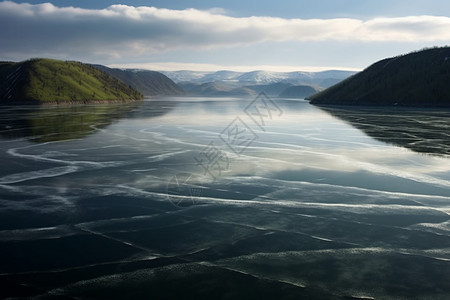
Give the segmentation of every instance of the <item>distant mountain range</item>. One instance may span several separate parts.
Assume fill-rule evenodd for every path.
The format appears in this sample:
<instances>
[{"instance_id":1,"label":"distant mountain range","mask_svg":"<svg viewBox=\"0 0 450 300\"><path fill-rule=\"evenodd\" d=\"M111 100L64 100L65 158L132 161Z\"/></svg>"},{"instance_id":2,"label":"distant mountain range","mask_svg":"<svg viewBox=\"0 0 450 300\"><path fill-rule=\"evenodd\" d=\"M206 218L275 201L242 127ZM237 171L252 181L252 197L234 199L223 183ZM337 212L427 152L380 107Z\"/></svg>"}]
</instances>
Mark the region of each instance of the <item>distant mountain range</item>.
<instances>
[{"instance_id":1,"label":"distant mountain range","mask_svg":"<svg viewBox=\"0 0 450 300\"><path fill-rule=\"evenodd\" d=\"M400 106L423 107L450 107L450 46L440 48L433 48L385 59L375 63L363 71L329 88L310 97L311 103L319 105L343 105L366 106Z\"/></svg>"},{"instance_id":2,"label":"distant mountain range","mask_svg":"<svg viewBox=\"0 0 450 300\"><path fill-rule=\"evenodd\" d=\"M356 73L357 72L351 71L333 70L318 72L303 72L299 71L293 72L279 72L261 71L241 72L227 71L225 70L213 72L189 71L183 70L185 71L160 71L164 74L177 83L189 82L192 83L205 83L219 81L229 81L252 84L266 84L284 82L294 84L317 85L323 87L330 86L333 81L336 83Z\"/></svg>"},{"instance_id":3,"label":"distant mountain range","mask_svg":"<svg viewBox=\"0 0 450 300\"><path fill-rule=\"evenodd\" d=\"M210 96L249 96L257 94L262 91L271 96L279 96L284 95L284 97L303 98L322 90L356 73L352 71L333 70L320 72L274 72L264 71L238 72L223 70L215 72L181 71L163 71L163 73L173 80L189 94L193 95ZM309 87L308 92L304 87ZM290 92L285 90L290 88Z\"/></svg>"}]
</instances>

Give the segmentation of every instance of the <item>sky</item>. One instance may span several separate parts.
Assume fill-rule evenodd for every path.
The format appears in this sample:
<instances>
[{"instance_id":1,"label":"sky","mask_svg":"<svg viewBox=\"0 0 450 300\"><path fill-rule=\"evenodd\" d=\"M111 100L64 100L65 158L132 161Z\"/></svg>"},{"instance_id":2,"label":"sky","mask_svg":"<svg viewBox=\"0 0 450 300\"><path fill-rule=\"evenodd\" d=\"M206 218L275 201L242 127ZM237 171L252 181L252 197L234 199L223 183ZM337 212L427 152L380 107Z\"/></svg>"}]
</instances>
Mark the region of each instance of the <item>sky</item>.
<instances>
[{"instance_id":1,"label":"sky","mask_svg":"<svg viewBox=\"0 0 450 300\"><path fill-rule=\"evenodd\" d=\"M157 70L186 70L209 71L223 70L246 71L257 70L280 71L315 71L331 69L360 70L381 59L429 47L450 45L450 0L417 1L387 0L368 1L360 0L248 0L210 0L206 1L158 0L113 1L107 0L70 0L48 1L29 0L25 1L0 1L0 60L20 61L36 57L43 57L102 64L117 67L143 68Z\"/></svg>"}]
</instances>

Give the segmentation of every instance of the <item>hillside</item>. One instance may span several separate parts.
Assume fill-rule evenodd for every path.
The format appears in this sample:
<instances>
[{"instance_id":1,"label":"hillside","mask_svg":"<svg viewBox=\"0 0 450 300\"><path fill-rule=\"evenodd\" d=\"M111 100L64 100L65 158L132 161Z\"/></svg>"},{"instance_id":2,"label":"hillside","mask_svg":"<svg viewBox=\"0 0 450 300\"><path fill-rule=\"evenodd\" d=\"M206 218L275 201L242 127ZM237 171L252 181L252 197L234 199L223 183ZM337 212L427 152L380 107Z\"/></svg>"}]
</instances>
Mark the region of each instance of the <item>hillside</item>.
<instances>
[{"instance_id":1,"label":"hillside","mask_svg":"<svg viewBox=\"0 0 450 300\"><path fill-rule=\"evenodd\" d=\"M166 95L180 95L185 92L174 82L165 75L159 72L153 71L110 68L100 65L92 65L96 68L108 74L113 77L118 79L147 96Z\"/></svg>"},{"instance_id":2,"label":"hillside","mask_svg":"<svg viewBox=\"0 0 450 300\"><path fill-rule=\"evenodd\" d=\"M372 65L363 71L325 90L310 97L311 104L342 105L392 106L431 107L450 107L450 47L443 47L424 50L404 55L382 60Z\"/></svg>"},{"instance_id":3,"label":"hillside","mask_svg":"<svg viewBox=\"0 0 450 300\"><path fill-rule=\"evenodd\" d=\"M4 62L0 63L0 103L59 103L82 102L111 101L137 100L143 98L142 94L117 79L112 77L105 73L100 71L89 65L78 62L47 59L33 59L23 62L16 63L8 62Z\"/></svg>"}]
</instances>

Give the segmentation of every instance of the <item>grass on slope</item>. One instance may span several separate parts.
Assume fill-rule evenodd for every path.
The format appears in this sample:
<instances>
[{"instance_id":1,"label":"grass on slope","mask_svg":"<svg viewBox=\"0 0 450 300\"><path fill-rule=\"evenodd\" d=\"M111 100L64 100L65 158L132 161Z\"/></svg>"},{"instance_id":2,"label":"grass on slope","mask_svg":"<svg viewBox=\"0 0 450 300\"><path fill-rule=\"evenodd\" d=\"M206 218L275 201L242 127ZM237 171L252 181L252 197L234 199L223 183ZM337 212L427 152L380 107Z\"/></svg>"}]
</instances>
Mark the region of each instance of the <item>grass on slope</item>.
<instances>
[{"instance_id":1,"label":"grass on slope","mask_svg":"<svg viewBox=\"0 0 450 300\"><path fill-rule=\"evenodd\" d=\"M117 100L131 100L142 99L143 95L120 81L96 69L89 65L78 62L69 62L47 59L34 59L22 63L23 75L26 79L25 83L20 85L15 98L22 100L27 100L45 102L65 102Z\"/></svg>"}]
</instances>

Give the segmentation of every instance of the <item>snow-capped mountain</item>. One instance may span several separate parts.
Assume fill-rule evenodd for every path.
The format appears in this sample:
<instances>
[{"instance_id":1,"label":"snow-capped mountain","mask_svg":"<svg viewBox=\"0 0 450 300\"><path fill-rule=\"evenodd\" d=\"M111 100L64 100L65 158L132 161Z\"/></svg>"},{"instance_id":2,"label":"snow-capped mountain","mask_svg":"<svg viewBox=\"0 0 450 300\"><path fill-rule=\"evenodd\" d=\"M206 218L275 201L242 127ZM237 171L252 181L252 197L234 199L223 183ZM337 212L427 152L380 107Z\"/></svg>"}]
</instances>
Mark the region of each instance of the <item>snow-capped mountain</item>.
<instances>
[{"instance_id":1,"label":"snow-capped mountain","mask_svg":"<svg viewBox=\"0 0 450 300\"><path fill-rule=\"evenodd\" d=\"M198 81L202 78L211 73L212 72L196 71L181 70L179 71L161 71L161 74L162 73L177 83L182 82L194 82Z\"/></svg>"},{"instance_id":2,"label":"snow-capped mountain","mask_svg":"<svg viewBox=\"0 0 450 300\"><path fill-rule=\"evenodd\" d=\"M302 83L313 83L320 80L325 79L331 79L342 80L356 73L351 71L350 71L330 70L329 71L315 72L304 72L300 71L292 72L276 72L260 71L256 71L245 73L239 77L239 82L252 82L262 84L267 84L281 82L287 82L295 84Z\"/></svg>"},{"instance_id":3,"label":"snow-capped mountain","mask_svg":"<svg viewBox=\"0 0 450 300\"><path fill-rule=\"evenodd\" d=\"M222 71L219 71L207 74L199 80L203 82L228 81L238 81L239 76L243 74L244 73L239 72L224 70L220 70Z\"/></svg>"},{"instance_id":4,"label":"snow-capped mountain","mask_svg":"<svg viewBox=\"0 0 450 300\"><path fill-rule=\"evenodd\" d=\"M237 82L243 84L269 84L283 82L283 83L300 84L307 84L325 87L323 84L324 80L337 82L357 73L352 71L333 70L318 72L304 72L300 71L294 72L273 72L260 70L249 72L237 72L225 70L214 72L184 71L163 71L163 73L177 83L195 83L199 84L211 82Z\"/></svg>"},{"instance_id":5,"label":"snow-capped mountain","mask_svg":"<svg viewBox=\"0 0 450 300\"><path fill-rule=\"evenodd\" d=\"M182 71L162 72L185 90L188 94L208 96L254 95L262 91L272 96L285 95L297 95L303 98L306 91L320 91L356 73L351 71L333 70L318 72L273 72L260 70L249 72L238 72L225 70L214 72Z\"/></svg>"}]
</instances>

